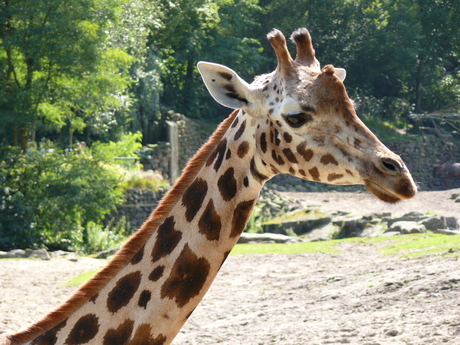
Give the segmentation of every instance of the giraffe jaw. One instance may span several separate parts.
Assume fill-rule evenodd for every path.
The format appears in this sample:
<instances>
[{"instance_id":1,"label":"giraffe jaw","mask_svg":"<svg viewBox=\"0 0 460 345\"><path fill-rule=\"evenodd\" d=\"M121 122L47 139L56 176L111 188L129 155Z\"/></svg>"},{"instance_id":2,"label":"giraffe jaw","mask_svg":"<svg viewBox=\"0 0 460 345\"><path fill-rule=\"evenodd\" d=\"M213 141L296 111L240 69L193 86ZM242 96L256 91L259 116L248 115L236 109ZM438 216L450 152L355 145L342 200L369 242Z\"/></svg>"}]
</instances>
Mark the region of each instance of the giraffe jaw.
<instances>
[{"instance_id":1,"label":"giraffe jaw","mask_svg":"<svg viewBox=\"0 0 460 345\"><path fill-rule=\"evenodd\" d=\"M391 203L396 203L405 199L411 198L413 195L406 197L400 196L395 194L386 189L372 181L365 179L364 182L365 187L369 190L380 199L386 202Z\"/></svg>"}]
</instances>

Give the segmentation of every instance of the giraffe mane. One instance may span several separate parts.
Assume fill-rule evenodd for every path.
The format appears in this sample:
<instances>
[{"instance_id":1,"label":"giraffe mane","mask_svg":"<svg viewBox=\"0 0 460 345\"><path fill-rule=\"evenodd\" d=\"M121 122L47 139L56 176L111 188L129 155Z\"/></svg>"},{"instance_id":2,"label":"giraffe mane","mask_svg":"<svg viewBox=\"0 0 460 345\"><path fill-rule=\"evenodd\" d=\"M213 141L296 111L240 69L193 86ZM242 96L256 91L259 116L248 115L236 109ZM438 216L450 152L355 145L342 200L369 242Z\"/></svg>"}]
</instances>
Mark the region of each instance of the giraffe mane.
<instances>
[{"instance_id":1,"label":"giraffe mane","mask_svg":"<svg viewBox=\"0 0 460 345\"><path fill-rule=\"evenodd\" d=\"M48 314L41 320L32 325L28 328L15 334L7 336L12 344L23 343L34 339L66 319L83 305L91 298L117 274L123 267L127 265L132 258L152 235L168 215L174 206L180 199L185 191L195 178L201 168L213 152L232 123L239 110L237 109L232 112L227 119L224 120L210 138L200 149L188 163L181 176L171 189L164 197L159 204L139 230L121 247L112 260L91 279L82 286L66 301L56 309Z\"/></svg>"}]
</instances>

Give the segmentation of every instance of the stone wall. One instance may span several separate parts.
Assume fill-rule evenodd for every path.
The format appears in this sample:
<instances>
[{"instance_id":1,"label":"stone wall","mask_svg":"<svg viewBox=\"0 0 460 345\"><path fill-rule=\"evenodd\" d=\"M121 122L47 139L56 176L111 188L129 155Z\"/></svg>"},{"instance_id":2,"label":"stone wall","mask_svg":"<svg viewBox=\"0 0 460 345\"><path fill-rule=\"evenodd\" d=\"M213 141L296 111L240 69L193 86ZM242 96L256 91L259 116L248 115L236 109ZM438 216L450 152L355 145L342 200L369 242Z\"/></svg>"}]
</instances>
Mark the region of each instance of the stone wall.
<instances>
[{"instance_id":1,"label":"stone wall","mask_svg":"<svg viewBox=\"0 0 460 345\"><path fill-rule=\"evenodd\" d=\"M133 232L140 228L141 226L147 219L151 213L157 206L161 199L167 191L166 189L161 189L157 192L150 190L142 190L138 188L130 188L125 194L126 202L122 205L118 205L117 210L107 217L107 221L115 217L115 222L117 222L123 217L126 219L129 229Z\"/></svg>"},{"instance_id":2,"label":"stone wall","mask_svg":"<svg viewBox=\"0 0 460 345\"><path fill-rule=\"evenodd\" d=\"M184 169L188 161L207 140L210 136L215 128L214 126L204 124L194 120L192 120L180 114L170 114L171 120L176 122L178 126L179 146L179 168L181 172ZM165 179L169 180L169 165L171 153L170 143L166 142L158 142L157 144L149 145L141 149L141 163L144 167L145 170L156 170L160 172Z\"/></svg>"},{"instance_id":3,"label":"stone wall","mask_svg":"<svg viewBox=\"0 0 460 345\"><path fill-rule=\"evenodd\" d=\"M174 118L178 125L179 133L179 168L182 170L186 165L188 161L196 152L207 140L215 129L217 126L208 125L192 120L180 114L175 114L179 116Z\"/></svg>"},{"instance_id":4,"label":"stone wall","mask_svg":"<svg viewBox=\"0 0 460 345\"><path fill-rule=\"evenodd\" d=\"M152 170L160 172L165 179L169 180L169 165L171 149L170 147L170 143L166 142L159 142L157 143L142 147L140 154L140 162L143 166L143 170Z\"/></svg>"}]
</instances>

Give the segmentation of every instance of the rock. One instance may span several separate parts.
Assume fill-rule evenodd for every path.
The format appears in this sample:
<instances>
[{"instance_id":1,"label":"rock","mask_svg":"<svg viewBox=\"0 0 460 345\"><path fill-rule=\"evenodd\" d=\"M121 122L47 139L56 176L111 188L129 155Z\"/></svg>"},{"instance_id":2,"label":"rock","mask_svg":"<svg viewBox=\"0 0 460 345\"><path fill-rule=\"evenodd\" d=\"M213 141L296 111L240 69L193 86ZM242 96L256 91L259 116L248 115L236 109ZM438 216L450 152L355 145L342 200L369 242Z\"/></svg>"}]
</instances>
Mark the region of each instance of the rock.
<instances>
[{"instance_id":1,"label":"rock","mask_svg":"<svg viewBox=\"0 0 460 345\"><path fill-rule=\"evenodd\" d=\"M360 219L355 219L343 221L339 221L333 222L333 226L334 224L340 228L339 232L336 236L335 238L339 239L352 237L356 237L360 236L365 228L368 221L367 219L362 218Z\"/></svg>"},{"instance_id":2,"label":"rock","mask_svg":"<svg viewBox=\"0 0 460 345\"><path fill-rule=\"evenodd\" d=\"M8 258L8 253L4 251L0 251L0 259L7 258Z\"/></svg>"},{"instance_id":3,"label":"rock","mask_svg":"<svg viewBox=\"0 0 460 345\"><path fill-rule=\"evenodd\" d=\"M113 248L115 249L111 249L105 250L103 251L98 253L95 257L95 258L100 259L105 259L109 257L110 256L114 255L119 248Z\"/></svg>"},{"instance_id":4,"label":"rock","mask_svg":"<svg viewBox=\"0 0 460 345\"><path fill-rule=\"evenodd\" d=\"M407 214L406 214L401 217L397 218L383 218L383 222L384 221L388 223L388 227L390 228L392 227L394 223L401 221L406 221L417 222L422 221L430 217L418 212L411 212Z\"/></svg>"},{"instance_id":5,"label":"rock","mask_svg":"<svg viewBox=\"0 0 460 345\"><path fill-rule=\"evenodd\" d=\"M426 230L425 226L414 221L397 221L386 231L389 232L398 232L402 234L417 233L421 233L426 232Z\"/></svg>"},{"instance_id":6,"label":"rock","mask_svg":"<svg viewBox=\"0 0 460 345\"><path fill-rule=\"evenodd\" d=\"M389 336L394 337L398 335L400 333L396 330L391 330L387 332L386 335Z\"/></svg>"},{"instance_id":7,"label":"rock","mask_svg":"<svg viewBox=\"0 0 460 345\"><path fill-rule=\"evenodd\" d=\"M445 229L446 227L446 222L445 217L441 216L434 216L420 222L422 224L425 226L426 230L430 230L432 231L438 229Z\"/></svg>"},{"instance_id":8,"label":"rock","mask_svg":"<svg viewBox=\"0 0 460 345\"><path fill-rule=\"evenodd\" d=\"M44 249L39 249L37 250L33 250L29 257L33 257L36 256L41 259L44 260L50 260L51 258L48 252Z\"/></svg>"},{"instance_id":9,"label":"rock","mask_svg":"<svg viewBox=\"0 0 460 345\"><path fill-rule=\"evenodd\" d=\"M454 230L459 228L459 226L456 217L445 217L446 225L448 228Z\"/></svg>"},{"instance_id":10,"label":"rock","mask_svg":"<svg viewBox=\"0 0 460 345\"><path fill-rule=\"evenodd\" d=\"M268 233L259 234L253 233L242 233L237 243L255 243L253 242L260 243L295 243L304 242L304 240L300 238L296 237L288 236L280 234Z\"/></svg>"},{"instance_id":11,"label":"rock","mask_svg":"<svg viewBox=\"0 0 460 345\"><path fill-rule=\"evenodd\" d=\"M332 219L329 217L323 217L316 219L308 219L292 221L282 221L278 223L270 223L262 225L265 233L271 233L286 234L288 229L292 230L296 235L302 235L307 233L315 229L321 228L325 226L330 223Z\"/></svg>"},{"instance_id":12,"label":"rock","mask_svg":"<svg viewBox=\"0 0 460 345\"><path fill-rule=\"evenodd\" d=\"M15 250L10 250L8 253L8 257L11 258L24 258L26 257L25 250L19 249L13 249Z\"/></svg>"}]
</instances>

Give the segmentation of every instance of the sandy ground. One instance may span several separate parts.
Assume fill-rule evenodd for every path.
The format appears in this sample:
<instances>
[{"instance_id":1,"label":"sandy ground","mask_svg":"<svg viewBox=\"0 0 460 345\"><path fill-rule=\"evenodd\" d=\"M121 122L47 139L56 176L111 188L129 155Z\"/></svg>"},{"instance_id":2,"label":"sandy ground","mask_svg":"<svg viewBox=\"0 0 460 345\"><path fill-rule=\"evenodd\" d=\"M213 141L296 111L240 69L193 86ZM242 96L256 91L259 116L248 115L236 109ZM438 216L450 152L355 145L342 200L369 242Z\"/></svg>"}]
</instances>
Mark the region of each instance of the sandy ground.
<instances>
[{"instance_id":1,"label":"sandy ground","mask_svg":"<svg viewBox=\"0 0 460 345\"><path fill-rule=\"evenodd\" d=\"M173 345L198 344L244 344L248 345L271 344L417 344L460 344L460 263L458 258L436 255L423 258L401 259L395 256L383 256L378 252L379 244L342 244L341 252L337 254L263 255L233 256L229 257L208 293L174 341ZM0 335L26 327L65 300L74 289L61 285L75 275L103 266L107 261L85 258L54 258L49 261L30 259L0 261ZM395 215L401 215L410 211L433 212L460 218L460 204L449 198L455 193L460 193L459 189L439 192L422 192L412 200L389 207L366 194L348 193L321 193L295 194L301 198L308 198L308 203L330 209L368 214L374 212L391 212Z\"/></svg>"}]
</instances>

